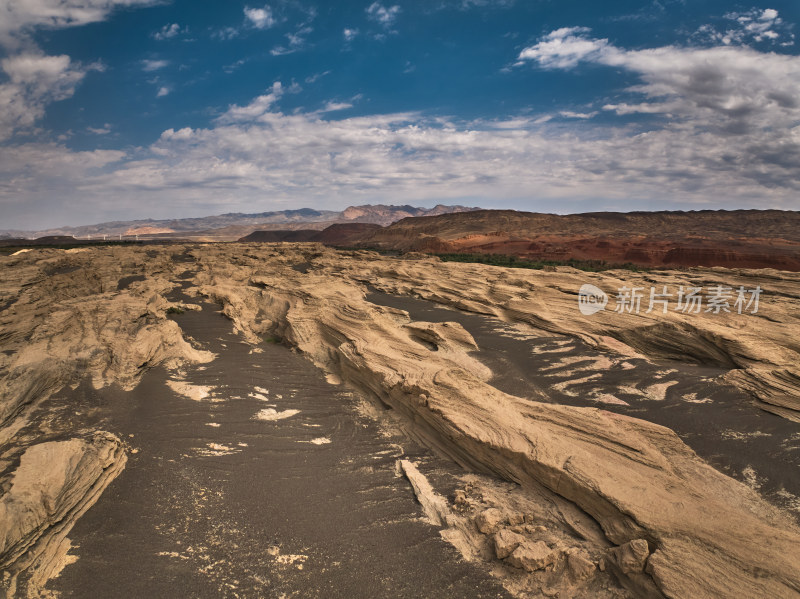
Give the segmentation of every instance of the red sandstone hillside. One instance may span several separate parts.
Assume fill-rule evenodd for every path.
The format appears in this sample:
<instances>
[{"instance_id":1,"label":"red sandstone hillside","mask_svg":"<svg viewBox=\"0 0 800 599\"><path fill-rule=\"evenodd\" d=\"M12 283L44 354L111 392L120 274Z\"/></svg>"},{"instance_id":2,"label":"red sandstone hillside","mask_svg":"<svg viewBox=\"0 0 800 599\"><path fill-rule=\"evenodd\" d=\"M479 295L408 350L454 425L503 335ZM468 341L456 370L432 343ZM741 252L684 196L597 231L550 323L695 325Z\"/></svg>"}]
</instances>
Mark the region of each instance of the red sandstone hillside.
<instances>
[{"instance_id":1,"label":"red sandstone hillside","mask_svg":"<svg viewBox=\"0 0 800 599\"><path fill-rule=\"evenodd\" d=\"M479 253L506 254L531 259L566 260L570 259L601 260L612 263L632 263L645 266L711 266L765 268L800 271L800 212L771 210L604 213L561 215L504 211L482 210L470 212L404 219L363 237L356 245L373 248L442 253Z\"/></svg>"}]
</instances>

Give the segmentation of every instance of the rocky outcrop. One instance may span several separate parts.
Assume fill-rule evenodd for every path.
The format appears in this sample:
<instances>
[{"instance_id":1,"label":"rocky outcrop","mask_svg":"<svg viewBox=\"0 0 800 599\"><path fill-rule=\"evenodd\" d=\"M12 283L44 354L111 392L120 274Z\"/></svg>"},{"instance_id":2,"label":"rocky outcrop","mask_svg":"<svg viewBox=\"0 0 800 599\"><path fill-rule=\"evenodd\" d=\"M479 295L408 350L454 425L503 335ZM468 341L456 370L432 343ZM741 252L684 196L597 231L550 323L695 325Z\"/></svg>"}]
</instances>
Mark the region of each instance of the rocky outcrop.
<instances>
[{"instance_id":1,"label":"rocky outcrop","mask_svg":"<svg viewBox=\"0 0 800 599\"><path fill-rule=\"evenodd\" d=\"M366 300L366 284L391 292L425 297L446 305L573 336L621 353L667 357L736 367L730 380L771 398L788 397L773 406L790 412L796 392L797 275L779 272L699 270L689 272L588 274L562 267L549 272L511 270L471 264L443 264L434 259L389 259L367 252L336 252L317 245L227 245L194 248L94 250L71 254L39 250L4 260L0 302L15 301L2 312L4 345L14 351L3 355L3 402L14 402L6 421L15 421L16 384L35 402L40 395L71 380L66 373L89 375L98 386L113 381L129 386L135 384L139 367L206 358L170 328L163 296L182 269L181 260L192 260L188 293L213 298L248 341L257 342L265 335L283 340L329 374L390 407L398 424L412 437L450 457L469 470L514 483L533 500L547 502L573 533L553 542L544 525L534 526L518 514L476 512L480 525L468 518L454 518L448 504L427 486L410 463L400 465L426 503L429 517L464 540L484 537L493 557L510 550L501 563L517 576L546 577L550 589L590 578L607 566L636 596L699 597L795 597L800 595L800 532L792 520L749 488L705 464L668 428L598 409L564 406L512 396L490 385L492 372L471 353L478 346L461 324L416 322L401 310L378 306ZM577 290L588 281L609 292L624 285L727 285L765 288L758 315L602 312L587 316L577 310ZM9 526L7 554L32 554L25 532L42 528L36 516L24 530ZM70 460L53 460L57 472L98 472L97 467L79 466L86 444L68 442ZM41 497L58 504L64 486L53 477ZM133 264L149 278L120 289L119 278L132 275ZM42 391L32 387L37 371L47 383Z\"/></svg>"},{"instance_id":2,"label":"rocky outcrop","mask_svg":"<svg viewBox=\"0 0 800 599\"><path fill-rule=\"evenodd\" d=\"M263 230L254 231L248 235L241 238L237 241L248 243L255 242L259 243L274 242L303 242L310 241L323 243L332 246L347 246L354 245L365 236L382 228L379 224L365 223L341 223L331 225L320 231L312 229L284 230Z\"/></svg>"},{"instance_id":3,"label":"rocky outcrop","mask_svg":"<svg viewBox=\"0 0 800 599\"><path fill-rule=\"evenodd\" d=\"M734 589L747 596L791 597L800 593L799 532L789 519L763 501L752 490L705 465L670 429L600 410L538 403L503 394L487 383L490 373L467 352L466 332L456 323L436 326L435 349L419 340L419 331L433 329L433 325L410 322L406 314L367 303L354 278L397 291L431 297L560 330L567 327L555 314L576 314L577 272L523 273L470 265L438 265L432 261L402 261L350 255L344 262L338 254L316 250L315 268L303 275L285 264L306 259L303 249L273 248L271 260L251 261L221 251L215 271L197 275L198 290L221 302L238 327L254 335L267 330L294 346L321 367L392 407L406 424L409 433L471 469L491 473L529 488L540 486L574 503L601 525L606 538L619 547L644 538L653 549L647 561L645 578L627 577L641 593L657 592L670 597L728 597ZM751 356L765 356L781 346L780 326L773 329L772 347L764 347L765 327L751 333L760 340L750 346L746 330L724 336L724 327L707 323L691 328L700 338L707 333L731 359L741 359L745 347ZM609 316L602 327L576 317L571 326L601 344L617 321ZM628 328L631 343L650 338L636 326ZM541 552L537 546L520 564L537 564ZM752 552L753 537L767 550ZM551 307L545 299L558 298ZM531 290L548 290L539 296Z\"/></svg>"},{"instance_id":4,"label":"rocky outcrop","mask_svg":"<svg viewBox=\"0 0 800 599\"><path fill-rule=\"evenodd\" d=\"M800 395L800 352L794 339L800 323L800 314L797 310L800 275L777 270L704 269L647 273L618 270L590 274L565 266L549 271L501 268L474 264L441 263L434 259L412 260L390 260L374 256L350 270L351 276L383 291L424 298L470 312L491 315L507 322L519 322L542 330L574 336L594 346L628 354L727 368L726 381L752 394L761 408L794 420L800 420L797 408ZM678 294L681 289L701 288L704 301L713 289L720 286L729 290L728 311L708 312L709 306L704 302L698 312L678 310ZM590 315L581 314L578 303L578 292L584 284L592 284L609 297L606 308ZM739 287L746 290L761 289L757 313L743 304L741 315L734 304ZM618 294L622 288L637 288L642 296L639 310L619 310ZM665 287L670 295L666 311L657 302L649 312L650 290L661 294Z\"/></svg>"},{"instance_id":5,"label":"rocky outcrop","mask_svg":"<svg viewBox=\"0 0 800 599\"><path fill-rule=\"evenodd\" d=\"M0 570L6 573L2 583L9 596L37 596L47 579L63 565L69 544L66 536L77 518L90 506L125 465L125 452L118 438L80 422L80 410L72 420L63 418L63 406L49 400L66 386L76 386L86 379L97 388L114 383L127 390L136 385L146 370L159 365L177 367L188 362L209 362L213 356L192 346L166 313L171 304L162 296L175 285L168 280L183 268L173 263L171 251L149 253L125 248L98 248L69 250L40 249L0 259L0 443Z\"/></svg>"},{"instance_id":6,"label":"rocky outcrop","mask_svg":"<svg viewBox=\"0 0 800 599\"><path fill-rule=\"evenodd\" d=\"M178 325L167 317L166 311L170 304L162 296L174 286L165 275L173 271L168 254L149 262L143 253L130 253L124 249L99 248L92 250L42 250L4 259L0 297L14 300L0 315L0 341L4 351L0 357L0 445L9 437L9 426L32 402L40 402L65 385L76 383L88 375L97 388L115 382L128 389L135 385L146 369L160 364L177 365L183 361L198 362L209 361L212 356L191 346L183 337ZM148 278L121 289L118 283L123 277L143 274Z\"/></svg>"},{"instance_id":7,"label":"rocky outcrop","mask_svg":"<svg viewBox=\"0 0 800 599\"><path fill-rule=\"evenodd\" d=\"M38 597L44 583L64 566L69 543L66 536L80 515L92 505L103 491L125 466L126 456L120 440L110 433L99 432L87 439L76 438L65 441L53 441L32 445L22 454L19 464L7 481L8 488L0 498L0 564L0 568L6 575L0 583L8 597L19 596Z\"/></svg>"}]
</instances>

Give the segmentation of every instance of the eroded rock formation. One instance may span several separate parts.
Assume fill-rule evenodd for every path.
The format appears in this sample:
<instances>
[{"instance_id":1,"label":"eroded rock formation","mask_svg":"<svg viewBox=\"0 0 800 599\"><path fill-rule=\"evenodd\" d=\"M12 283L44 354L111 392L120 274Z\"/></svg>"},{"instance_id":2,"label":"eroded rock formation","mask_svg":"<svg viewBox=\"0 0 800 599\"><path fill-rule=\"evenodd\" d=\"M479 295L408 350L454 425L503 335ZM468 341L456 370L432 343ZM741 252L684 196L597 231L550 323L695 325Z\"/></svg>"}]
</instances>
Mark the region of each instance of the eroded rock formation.
<instances>
[{"instance_id":1,"label":"eroded rock formation","mask_svg":"<svg viewBox=\"0 0 800 599\"><path fill-rule=\"evenodd\" d=\"M162 364L176 366L182 363L209 361L212 355L194 348L182 335L178 325L167 318L166 309L171 305L161 295L175 285L168 280L175 274L171 255L121 250L56 250L46 249L3 258L0 292L0 461L3 494L0 500L0 567L7 575L3 582L12 597L17 579L24 581L24 596L36 596L50 575L59 570L68 546L65 537L74 523L124 467L127 454L117 436L84 425L76 429L53 414L57 406L44 405L61 389L88 380L96 389L113 383L130 390L146 369Z\"/></svg>"},{"instance_id":2,"label":"eroded rock formation","mask_svg":"<svg viewBox=\"0 0 800 599\"><path fill-rule=\"evenodd\" d=\"M54 250L38 250L2 260L2 404L4 440L3 509L20 509L17 497L25 496L36 516L2 531L4 563L21 569L34 554L29 550L57 525L52 514L78 513L121 466L123 454L116 439L91 431L76 440L54 440L59 431L37 428L35 414L57 389L87 377L95 384L135 385L142 370L154 365L204 361L210 356L192 346L164 313L171 304L163 297L178 276L191 283L187 293L214 299L245 339L257 344L265 336L281 339L335 378L389 406L408 434L454 459L468 470L515 483L538 520L477 503L462 492L451 507L419 479L409 463L402 466L427 501L429 516L445 525L455 545L471 558L482 557L484 547L507 568L571 597L610 596L592 581L612 574L636 596L701 597L757 596L790 597L800 596L800 532L791 518L763 500L756 492L707 465L668 428L603 410L560 405L508 395L489 384L493 373L476 358L474 338L460 324L416 322L404 311L376 305L366 300L367 285L393 293L424 297L449 306L576 337L609 351L717 364L732 368L728 381L754 393L767 408L794 419L797 395L798 276L782 272L696 270L687 272L586 274L566 268L540 272L421 260L384 258L369 252L336 252L317 245L234 245L101 249L67 254ZM617 313L607 310L586 317L577 310L577 290L588 281L609 292L623 285L761 285L765 290L759 314ZM53 480L41 492L23 493L35 464L55 451Z\"/></svg>"},{"instance_id":3,"label":"eroded rock formation","mask_svg":"<svg viewBox=\"0 0 800 599\"><path fill-rule=\"evenodd\" d=\"M225 265L197 275L198 291L217 300L246 335L277 334L323 368L380 399L405 417L410 433L469 468L491 473L526 486L542 486L577 505L601 525L606 537L619 547L641 538L652 544L645 580L638 576L629 580L640 592L659 592L672 597L727 596L735 592L791 597L800 592L800 573L796 571L798 531L790 521L746 487L707 466L668 428L598 410L543 404L509 396L488 385L489 372L469 354L470 340L461 326L410 323L406 314L369 304L354 279L403 293L414 293L466 308L579 334L602 344L612 331L642 352L652 345L654 354L665 354L662 332L650 337L637 322L622 329L623 320L592 321L577 319L567 328L565 316L574 314L580 272L522 273L488 267L438 264L432 261L403 261L351 255L346 261L335 254L307 247L302 261L313 260L317 268L301 274L275 262L299 259L278 248L270 261L252 261L257 257L230 247ZM704 333L722 355L741 360L789 359L794 353L783 326L767 327L724 334L725 326L701 317L693 331L702 340ZM752 538L777 550L769 556L752 552ZM720 278L723 273L703 272L694 276ZM664 325L653 317L650 324L660 330ZM420 329L436 333L420 338Z\"/></svg>"}]
</instances>

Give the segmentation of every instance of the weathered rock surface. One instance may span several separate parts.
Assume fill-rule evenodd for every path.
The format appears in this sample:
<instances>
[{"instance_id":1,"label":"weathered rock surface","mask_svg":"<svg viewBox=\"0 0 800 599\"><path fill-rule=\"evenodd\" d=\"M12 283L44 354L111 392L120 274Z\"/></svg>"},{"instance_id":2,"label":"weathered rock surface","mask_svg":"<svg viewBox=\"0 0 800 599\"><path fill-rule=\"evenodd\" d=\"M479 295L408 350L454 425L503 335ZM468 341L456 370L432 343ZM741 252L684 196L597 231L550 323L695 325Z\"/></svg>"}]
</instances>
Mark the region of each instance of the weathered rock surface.
<instances>
[{"instance_id":1,"label":"weathered rock surface","mask_svg":"<svg viewBox=\"0 0 800 599\"><path fill-rule=\"evenodd\" d=\"M623 545L610 550L613 560L623 573L628 574L640 573L644 571L650 552L646 539L635 539Z\"/></svg>"},{"instance_id":2,"label":"weathered rock surface","mask_svg":"<svg viewBox=\"0 0 800 599\"><path fill-rule=\"evenodd\" d=\"M421 297L465 311L494 316L504 321L524 323L537 329L574 336L596 347L636 355L730 368L726 381L754 395L761 408L800 422L800 351L795 340L800 324L800 274L774 270L708 269L646 273L623 271L589 273L566 267L557 267L554 272L502 268L473 264L442 263L435 259L393 260L365 254L363 263L331 266L330 271L343 272L385 292ZM739 315L732 297L726 312L708 312L705 303L698 313L675 310L680 288L702 288L705 294L718 285L733 290L762 288L757 313L752 314L753 306ZM593 284L610 296L608 308L587 317L578 310L578 291L585 284ZM639 312L616 311L615 297L623 287L640 289L644 295ZM665 286L672 296L666 314L658 303L648 312L651 287L660 294Z\"/></svg>"},{"instance_id":3,"label":"weathered rock surface","mask_svg":"<svg viewBox=\"0 0 800 599\"><path fill-rule=\"evenodd\" d=\"M580 581L586 580L590 578L595 574L596 568L595 564L584 554L577 551L567 553L567 567L570 574L575 580Z\"/></svg>"},{"instance_id":4,"label":"weathered rock surface","mask_svg":"<svg viewBox=\"0 0 800 599\"><path fill-rule=\"evenodd\" d=\"M542 540L534 543L523 542L509 555L506 561L513 566L531 572L542 569L554 564L558 557L558 552L551 550Z\"/></svg>"},{"instance_id":5,"label":"weathered rock surface","mask_svg":"<svg viewBox=\"0 0 800 599\"><path fill-rule=\"evenodd\" d=\"M0 281L0 303L11 302L0 314L0 342L3 352L0 357L0 445L7 438L2 431L34 401L39 402L66 384L75 384L87 375L97 389L113 382L127 388L134 386L146 369L162 364L176 366L183 362L208 362L212 356L194 348L183 338L179 326L165 315L170 304L161 296L175 285L169 279L174 273L168 252L151 261L145 253L133 253L117 248L96 248L90 251L41 250L2 260L2 277ZM119 290L121 278L135 274L147 277L147 281L137 281Z\"/></svg>"},{"instance_id":6,"label":"weathered rock surface","mask_svg":"<svg viewBox=\"0 0 800 599\"><path fill-rule=\"evenodd\" d=\"M504 514L499 510L494 508L490 508L478 514L475 520L475 524L479 531L484 534L492 534L498 531L501 526L504 522Z\"/></svg>"},{"instance_id":7,"label":"weathered rock surface","mask_svg":"<svg viewBox=\"0 0 800 599\"><path fill-rule=\"evenodd\" d=\"M448 517L450 513L446 500L435 492L429 482L419 471L414 464L407 460L399 460L398 465L411 484L418 499L427 517L433 524L441 526L447 524Z\"/></svg>"},{"instance_id":8,"label":"weathered rock surface","mask_svg":"<svg viewBox=\"0 0 800 599\"><path fill-rule=\"evenodd\" d=\"M16 595L18 582L25 586L27 596L37 596L44 582L64 565L65 552L64 539L74 523L124 467L126 460L125 452L118 438L109 433L100 432L87 439L76 438L65 441L51 441L30 446L22 455L19 466L10 477L8 490L0 497L0 561L0 569L8 574L1 583L10 597Z\"/></svg>"},{"instance_id":9,"label":"weathered rock surface","mask_svg":"<svg viewBox=\"0 0 800 599\"><path fill-rule=\"evenodd\" d=\"M504 529L494 535L494 544L496 556L499 559L504 559L510 555L522 544L527 540L524 536L507 529Z\"/></svg>"},{"instance_id":10,"label":"weathered rock surface","mask_svg":"<svg viewBox=\"0 0 800 599\"><path fill-rule=\"evenodd\" d=\"M670 429L597 409L555 405L507 395L489 384L492 373L470 353L476 344L460 325L413 322L403 311L377 306L365 300L365 283L387 291L429 298L443 304L578 337L617 351L716 363L739 368L729 379L766 400L797 396L798 276L780 272L702 270L685 272L588 274L561 268L554 272L533 272L423 260L395 260L368 253L338 253L315 245L285 246L224 245L189 249L196 269L189 292L213 298L245 338L255 341L266 334L283 340L327 372L389 406L410 435L448 455L468 469L500 477L534 493L544 489L602 527L602 540L570 516L576 534L601 546L609 541L636 556L642 539L649 547L644 570L619 571L635 591L672 597L800 596L800 532L790 518L761 499L756 492L705 464ZM102 253L100 249L68 256L37 251L4 260L1 302L16 299L3 313L3 344L14 352L3 358L2 399L8 423L17 416L20 406L72 380L76 371L91 375L96 384L135 384L138 365L205 359L179 335L171 337L169 321L160 316L168 304L161 296L181 269L170 261L175 248L156 250L146 266L141 248ZM621 314L605 311L588 318L577 311L577 289L588 280L601 287L628 284L761 284L766 293L759 314L743 319L731 315ZM569 558L543 540L530 537L505 559L526 570L552 567L571 571ZM122 291L111 289L107 273L126 261L137 264L152 278ZM58 268L76 266L73 277L58 278ZM34 386L36 371L49 383L40 389ZM778 406L791 416L791 398ZM36 353L22 349L30 341L38 344ZM149 314L142 323L135 312L143 308ZM28 394L21 403L13 383ZM128 305L136 318L117 312ZM134 359L126 358L134 342ZM64 361L48 375L57 359Z\"/></svg>"},{"instance_id":11,"label":"weathered rock surface","mask_svg":"<svg viewBox=\"0 0 800 599\"><path fill-rule=\"evenodd\" d=\"M59 405L44 406L60 389L88 380L97 388L114 383L127 390L133 387L148 368L164 364L175 368L187 362L207 362L214 356L194 348L182 335L179 326L165 315L170 304L161 296L175 285L168 280L180 272L168 252L152 254L120 248L98 248L73 250L42 249L0 259L0 485L0 568L7 574L3 583L12 597L17 579L22 581L26 594L33 597L65 560L66 535L76 519L88 508L125 465L125 452L116 436L79 425L76 430L56 413Z\"/></svg>"},{"instance_id":12,"label":"weathered rock surface","mask_svg":"<svg viewBox=\"0 0 800 599\"><path fill-rule=\"evenodd\" d=\"M671 597L726 596L731 584L752 595L795 596L800 590L798 530L789 519L759 498L752 490L707 466L668 428L598 410L544 404L511 397L488 385L485 369L445 333L436 352L412 338L401 314L364 302L363 291L349 282L356 278L390 290L420 295L462 307L466 303L479 310L572 332L587 324L581 335L602 343L615 323L625 323L608 315L604 326L576 317L568 328L563 321L551 322L555 309L574 315L578 275L573 271L553 273L521 273L472 265L443 265L430 261L399 261L365 255L363 261L341 259L337 254L316 249L315 268L304 274L270 262L253 260L231 247L215 271L198 275L199 290L222 303L238 327L254 336L269 330L300 350L321 367L386 402L409 423L409 432L463 464L526 485L542 485L576 504L601 524L607 538L617 545L645 537L656 547L647 568L662 593ZM744 350L774 361L763 346L769 342L773 351L788 338L781 327L764 327L718 341L724 355L734 357ZM275 250L274 260L307 261L309 249ZM698 277L748 276L714 271L688 275ZM702 325L721 335L725 327L700 318ZM769 552L752 552L753 537ZM638 327L625 328L618 337L632 331L642 335ZM653 344L665 337L653 330ZM783 358L794 353L785 342ZM545 301L550 297L556 301L553 309ZM790 298L778 296L786 308ZM465 333L453 324L460 339Z\"/></svg>"}]
</instances>

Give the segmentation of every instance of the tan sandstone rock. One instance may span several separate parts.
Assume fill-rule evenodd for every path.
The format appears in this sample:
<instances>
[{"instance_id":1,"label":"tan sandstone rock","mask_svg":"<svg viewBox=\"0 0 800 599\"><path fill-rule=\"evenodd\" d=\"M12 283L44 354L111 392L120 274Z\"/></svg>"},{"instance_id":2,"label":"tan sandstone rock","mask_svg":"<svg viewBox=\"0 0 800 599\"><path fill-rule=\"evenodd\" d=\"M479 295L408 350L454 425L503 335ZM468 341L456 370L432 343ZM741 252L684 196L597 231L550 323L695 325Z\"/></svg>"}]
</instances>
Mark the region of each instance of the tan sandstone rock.
<instances>
[{"instance_id":1,"label":"tan sandstone rock","mask_svg":"<svg viewBox=\"0 0 800 599\"><path fill-rule=\"evenodd\" d=\"M609 553L613 561L620 569L623 573L628 574L640 573L644 571L647 560L650 556L650 552L647 541L643 539L635 539L623 545L610 549Z\"/></svg>"},{"instance_id":2,"label":"tan sandstone rock","mask_svg":"<svg viewBox=\"0 0 800 599\"><path fill-rule=\"evenodd\" d=\"M504 559L516 550L520 545L526 541L526 537L507 529L502 529L494 535L493 539L496 557L499 559Z\"/></svg>"},{"instance_id":3,"label":"tan sandstone rock","mask_svg":"<svg viewBox=\"0 0 800 599\"><path fill-rule=\"evenodd\" d=\"M531 572L545 568L555 563L558 558L558 552L550 549L544 542L540 541L533 543L529 542L525 542L521 544L507 557L506 562L515 567Z\"/></svg>"},{"instance_id":4,"label":"tan sandstone rock","mask_svg":"<svg viewBox=\"0 0 800 599\"><path fill-rule=\"evenodd\" d=\"M476 516L475 523L479 531L485 534L492 534L499 530L499 529L505 520L503 513L498 509L494 508L490 508L483 511Z\"/></svg>"}]
</instances>

